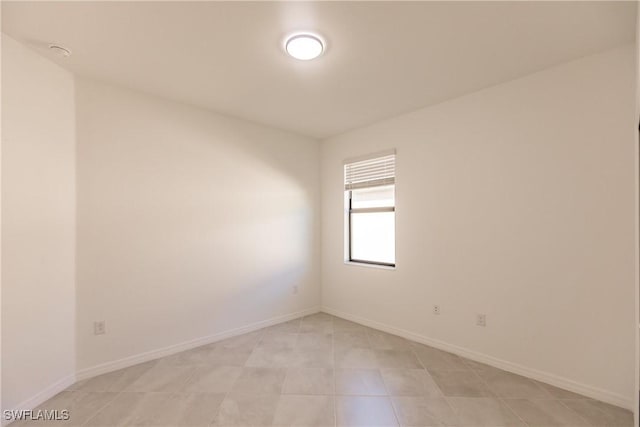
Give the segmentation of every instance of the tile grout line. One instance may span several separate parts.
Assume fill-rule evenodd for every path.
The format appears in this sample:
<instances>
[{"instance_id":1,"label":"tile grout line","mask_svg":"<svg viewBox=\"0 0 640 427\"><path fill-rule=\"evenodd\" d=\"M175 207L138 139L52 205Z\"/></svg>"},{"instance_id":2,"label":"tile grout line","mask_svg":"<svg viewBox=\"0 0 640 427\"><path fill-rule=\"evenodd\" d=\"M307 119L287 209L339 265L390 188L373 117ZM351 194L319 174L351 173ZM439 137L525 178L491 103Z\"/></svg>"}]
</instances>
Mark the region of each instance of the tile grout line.
<instances>
[{"instance_id":1,"label":"tile grout line","mask_svg":"<svg viewBox=\"0 0 640 427\"><path fill-rule=\"evenodd\" d=\"M82 423L79 425L84 426L103 409L110 404L119 396L121 392L117 392L113 398L103 405L101 406L93 413ZM91 392L73 391L72 392L72 393L76 393L87 394ZM106 392L94 392L97 393L108 393L108 391Z\"/></svg>"},{"instance_id":2,"label":"tile grout line","mask_svg":"<svg viewBox=\"0 0 640 427\"><path fill-rule=\"evenodd\" d=\"M515 411L504 399L500 397L496 397L497 400L507 407L507 409L517 417L525 426L529 427L529 423L528 423L518 414Z\"/></svg>"},{"instance_id":3,"label":"tile grout line","mask_svg":"<svg viewBox=\"0 0 640 427\"><path fill-rule=\"evenodd\" d=\"M536 381L526 377L522 377L534 384L540 389L544 391L548 396L548 398L541 399L529 398L520 398L522 399L531 401L534 400L548 400L555 401L559 403L571 412L577 415L579 419L583 420L585 426L590 425L589 421L579 413L571 408L563 402L563 399L557 398L553 395ZM531 425L517 414L515 410L508 404L510 399L501 397L496 395L495 397L499 400L527 426ZM475 373L478 378L484 383L488 390L493 392L489 385L476 370L472 368L471 370Z\"/></svg>"},{"instance_id":4,"label":"tile grout line","mask_svg":"<svg viewBox=\"0 0 640 427\"><path fill-rule=\"evenodd\" d=\"M125 387L121 390L117 392L115 392L116 394L113 399L112 399L106 404L101 407L97 410L90 416L89 416L85 422L81 424L81 426L85 426L102 411L108 406L112 403L120 396L124 393L124 389L127 387ZM118 378L123 375L125 375L123 371Z\"/></svg>"},{"instance_id":5,"label":"tile grout line","mask_svg":"<svg viewBox=\"0 0 640 427\"><path fill-rule=\"evenodd\" d=\"M554 397L549 391L545 389L541 386L535 381L529 378L523 377L526 379L537 386L537 387L545 392L549 396L548 399L539 399L542 400L550 400L559 402L563 406L572 412L576 414L579 418L585 422L585 425L589 425L590 423L576 411L569 407L560 399ZM519 415L509 404L507 399L496 395L496 398L502 402L511 412L525 424L526 427L531 425ZM488 384L477 371L473 370L474 373L476 374L489 390L493 392ZM523 399L531 401L536 399L523 398Z\"/></svg>"},{"instance_id":6,"label":"tile grout line","mask_svg":"<svg viewBox=\"0 0 640 427\"><path fill-rule=\"evenodd\" d=\"M430 371L424 366L424 364L418 355L414 347L410 341L410 347L412 352L418 361L418 362L422 368L429 377L433 382L440 394L442 398L445 398L444 392L442 391L440 387L435 381L431 375Z\"/></svg>"},{"instance_id":7,"label":"tile grout line","mask_svg":"<svg viewBox=\"0 0 640 427\"><path fill-rule=\"evenodd\" d=\"M557 399L560 404L571 411L572 412L578 415L579 418L585 421L586 425L590 424L590 421L588 420L584 417L577 411L565 404L564 399Z\"/></svg>"},{"instance_id":8,"label":"tile grout line","mask_svg":"<svg viewBox=\"0 0 640 427\"><path fill-rule=\"evenodd\" d=\"M513 408L509 405L499 396L493 391L489 385L475 369L471 369L471 371L484 385L491 393L495 394L494 398L504 405L512 414L526 426L529 427L529 424L521 417L517 414Z\"/></svg>"},{"instance_id":9,"label":"tile grout line","mask_svg":"<svg viewBox=\"0 0 640 427\"><path fill-rule=\"evenodd\" d=\"M220 414L220 410L222 406L227 399L239 377L239 376L235 379L233 384L229 386L229 389L223 394L225 395L220 404L216 413L208 424L208 426L212 427L217 418ZM242 366L243 370L246 366L247 362L257 347L261 340L264 334L264 329L267 328L262 328L255 332L261 331L259 337L256 341L251 350L247 359Z\"/></svg>"},{"instance_id":10,"label":"tile grout line","mask_svg":"<svg viewBox=\"0 0 640 427\"><path fill-rule=\"evenodd\" d=\"M333 394L332 398L333 402L333 411L334 427L337 427L337 410L336 387L336 372L335 349L335 327L334 316L331 316L332 322L332 372Z\"/></svg>"},{"instance_id":11,"label":"tile grout line","mask_svg":"<svg viewBox=\"0 0 640 427\"><path fill-rule=\"evenodd\" d=\"M447 397L441 389L440 387L435 381L431 375L429 370L424 366L424 364L418 355L415 349L415 346L411 344L412 342L410 341L411 350L424 370L429 376L440 393L442 398L450 409L454 415L456 420L456 424L459 424L459 414L458 412L449 401Z\"/></svg>"},{"instance_id":12,"label":"tile grout line","mask_svg":"<svg viewBox=\"0 0 640 427\"><path fill-rule=\"evenodd\" d=\"M370 346L373 354L376 361L376 369L382 380L385 390L387 399L388 399L392 409L397 425L397 426L401 426L400 419L398 415L391 395L390 395L382 374L378 361L378 359L369 336L369 332L365 330L365 336L366 336Z\"/></svg>"}]
</instances>

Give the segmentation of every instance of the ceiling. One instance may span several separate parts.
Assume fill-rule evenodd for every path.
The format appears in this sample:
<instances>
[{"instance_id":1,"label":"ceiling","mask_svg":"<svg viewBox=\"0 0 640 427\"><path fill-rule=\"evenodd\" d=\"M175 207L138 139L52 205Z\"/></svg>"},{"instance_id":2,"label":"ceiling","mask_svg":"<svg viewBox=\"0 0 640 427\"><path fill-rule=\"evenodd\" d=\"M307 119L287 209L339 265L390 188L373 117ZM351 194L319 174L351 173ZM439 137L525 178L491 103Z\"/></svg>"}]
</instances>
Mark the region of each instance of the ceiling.
<instances>
[{"instance_id":1,"label":"ceiling","mask_svg":"<svg viewBox=\"0 0 640 427\"><path fill-rule=\"evenodd\" d=\"M323 138L442 101L634 40L636 15L634 2L326 2L2 2L2 31L30 45L77 74L120 85L306 135ZM282 43L287 34L303 30L315 31L327 39L326 53L318 59L306 62L294 60L284 53ZM64 60L48 52L47 45L53 42L69 47L74 54Z\"/></svg>"}]
</instances>

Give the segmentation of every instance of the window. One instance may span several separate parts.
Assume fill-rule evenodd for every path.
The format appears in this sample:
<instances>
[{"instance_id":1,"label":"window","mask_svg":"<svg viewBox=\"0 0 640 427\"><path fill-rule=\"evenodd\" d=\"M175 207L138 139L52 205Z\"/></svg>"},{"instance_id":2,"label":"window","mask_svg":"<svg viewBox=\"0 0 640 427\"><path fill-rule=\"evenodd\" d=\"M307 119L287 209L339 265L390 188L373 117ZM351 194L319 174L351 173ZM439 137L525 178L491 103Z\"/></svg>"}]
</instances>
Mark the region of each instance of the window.
<instances>
[{"instance_id":1,"label":"window","mask_svg":"<svg viewBox=\"0 0 640 427\"><path fill-rule=\"evenodd\" d=\"M352 262L395 267L395 152L387 152L363 159L347 161L345 168L346 256L347 261Z\"/></svg>"}]
</instances>

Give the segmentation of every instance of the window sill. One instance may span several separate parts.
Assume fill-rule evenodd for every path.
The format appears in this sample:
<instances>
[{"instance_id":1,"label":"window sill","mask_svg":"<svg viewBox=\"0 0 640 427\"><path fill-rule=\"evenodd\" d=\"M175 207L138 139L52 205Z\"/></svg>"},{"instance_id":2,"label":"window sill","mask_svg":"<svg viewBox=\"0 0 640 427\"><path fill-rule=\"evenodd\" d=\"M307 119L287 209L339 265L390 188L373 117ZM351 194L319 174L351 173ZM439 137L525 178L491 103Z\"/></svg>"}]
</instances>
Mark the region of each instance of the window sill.
<instances>
[{"instance_id":1,"label":"window sill","mask_svg":"<svg viewBox=\"0 0 640 427\"><path fill-rule=\"evenodd\" d=\"M372 268L386 270L396 270L396 266L392 266L373 264L358 262L345 260L344 263L345 265L349 265L368 268Z\"/></svg>"}]
</instances>

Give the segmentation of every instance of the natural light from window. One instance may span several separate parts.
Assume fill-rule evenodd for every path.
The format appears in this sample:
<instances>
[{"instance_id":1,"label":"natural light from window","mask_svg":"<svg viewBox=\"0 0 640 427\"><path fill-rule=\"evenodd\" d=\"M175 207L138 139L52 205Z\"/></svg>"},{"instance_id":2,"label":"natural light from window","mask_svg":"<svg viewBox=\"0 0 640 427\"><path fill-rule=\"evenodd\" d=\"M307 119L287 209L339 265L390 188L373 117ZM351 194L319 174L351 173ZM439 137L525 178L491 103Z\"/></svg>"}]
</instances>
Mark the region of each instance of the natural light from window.
<instances>
[{"instance_id":1,"label":"natural light from window","mask_svg":"<svg viewBox=\"0 0 640 427\"><path fill-rule=\"evenodd\" d=\"M352 262L394 267L396 262L395 255L395 153L393 154L345 164L345 177L346 229L347 237L346 260Z\"/></svg>"},{"instance_id":2,"label":"natural light from window","mask_svg":"<svg viewBox=\"0 0 640 427\"><path fill-rule=\"evenodd\" d=\"M357 212L351 213L351 259L356 260L361 260L389 264L395 264L395 212L391 211L385 212ZM361 209L385 207L394 207L394 186L378 188L357 190L352 191L352 209Z\"/></svg>"}]
</instances>

